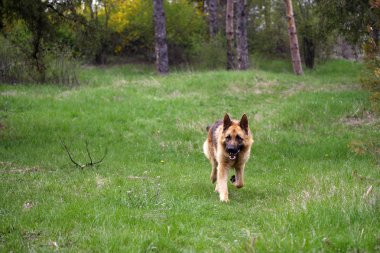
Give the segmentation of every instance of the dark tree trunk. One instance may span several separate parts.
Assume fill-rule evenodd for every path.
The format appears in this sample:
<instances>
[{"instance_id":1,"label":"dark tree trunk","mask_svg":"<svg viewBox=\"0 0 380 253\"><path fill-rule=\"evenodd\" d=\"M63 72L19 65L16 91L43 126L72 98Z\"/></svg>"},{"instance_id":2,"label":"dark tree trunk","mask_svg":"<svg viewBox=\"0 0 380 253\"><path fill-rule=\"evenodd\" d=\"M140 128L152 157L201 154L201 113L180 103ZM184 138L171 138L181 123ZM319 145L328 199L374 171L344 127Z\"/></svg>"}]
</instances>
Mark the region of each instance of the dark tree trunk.
<instances>
[{"instance_id":1,"label":"dark tree trunk","mask_svg":"<svg viewBox=\"0 0 380 253\"><path fill-rule=\"evenodd\" d=\"M1 32L4 26L3 21L4 23L3 18L3 7L4 9L3 5L3 1L0 1L0 32Z\"/></svg>"},{"instance_id":2,"label":"dark tree trunk","mask_svg":"<svg viewBox=\"0 0 380 253\"><path fill-rule=\"evenodd\" d=\"M305 36L306 37L303 37L304 56L304 59L306 67L310 69L313 69L314 65L315 53L315 48L313 40Z\"/></svg>"},{"instance_id":3,"label":"dark tree trunk","mask_svg":"<svg viewBox=\"0 0 380 253\"><path fill-rule=\"evenodd\" d=\"M379 46L379 30L377 26L375 24L373 27L372 25L372 30L373 28L371 35L373 39L375 44L377 45L375 46Z\"/></svg>"},{"instance_id":4,"label":"dark tree trunk","mask_svg":"<svg viewBox=\"0 0 380 253\"><path fill-rule=\"evenodd\" d=\"M303 73L299 49L299 45L297 35L296 27L294 17L292 2L291 0L284 0L285 5L286 9L286 15L288 26L288 31L290 46L291 56L292 60L293 70L296 75L302 75Z\"/></svg>"},{"instance_id":5,"label":"dark tree trunk","mask_svg":"<svg viewBox=\"0 0 380 253\"><path fill-rule=\"evenodd\" d=\"M234 45L234 23L233 25L234 17L234 0L227 0L226 13L226 27L227 47L227 70L234 69L234 51L233 53Z\"/></svg>"},{"instance_id":6,"label":"dark tree trunk","mask_svg":"<svg viewBox=\"0 0 380 253\"><path fill-rule=\"evenodd\" d=\"M249 65L248 51L247 32L247 15L246 0L237 0L237 27L236 31L237 37L236 35L237 41L237 68L240 70L244 70L248 69Z\"/></svg>"},{"instance_id":7,"label":"dark tree trunk","mask_svg":"<svg viewBox=\"0 0 380 253\"><path fill-rule=\"evenodd\" d=\"M33 24L34 28L32 29L33 33L33 41L32 39L33 48L32 52L31 57L33 60L38 74L36 82L44 83L46 80L46 69L43 58L42 40L43 34L43 23L41 15L38 15L36 20L34 21L37 22ZM39 10L42 11L44 10Z\"/></svg>"},{"instance_id":8,"label":"dark tree trunk","mask_svg":"<svg viewBox=\"0 0 380 253\"><path fill-rule=\"evenodd\" d=\"M101 47L95 55L95 64L97 65L101 65L106 64L106 58L104 52L105 50L103 48L103 44Z\"/></svg>"},{"instance_id":9,"label":"dark tree trunk","mask_svg":"<svg viewBox=\"0 0 380 253\"><path fill-rule=\"evenodd\" d=\"M265 1L264 2L264 14L265 24L267 31L271 30L271 0L267 0Z\"/></svg>"},{"instance_id":10,"label":"dark tree trunk","mask_svg":"<svg viewBox=\"0 0 380 253\"><path fill-rule=\"evenodd\" d=\"M215 37L218 31L217 12L217 0L209 0L208 8L209 14L209 27L210 37L213 38Z\"/></svg>"},{"instance_id":11,"label":"dark tree trunk","mask_svg":"<svg viewBox=\"0 0 380 253\"><path fill-rule=\"evenodd\" d=\"M168 50L166 40L166 23L164 10L163 5L163 0L153 0L154 6L154 15L155 37L155 45L156 61L156 65L157 71L161 74L165 74L169 72L168 55Z\"/></svg>"},{"instance_id":12,"label":"dark tree trunk","mask_svg":"<svg viewBox=\"0 0 380 253\"><path fill-rule=\"evenodd\" d=\"M196 8L200 11L198 12L205 13L206 8L205 7L205 1L207 0L196 0Z\"/></svg>"},{"instance_id":13,"label":"dark tree trunk","mask_svg":"<svg viewBox=\"0 0 380 253\"><path fill-rule=\"evenodd\" d=\"M87 2L90 12L90 17L92 22L94 20L94 16L93 5L92 7L93 1L91 0L87 0Z\"/></svg>"},{"instance_id":14,"label":"dark tree trunk","mask_svg":"<svg viewBox=\"0 0 380 253\"><path fill-rule=\"evenodd\" d=\"M45 81L46 76L45 69L46 71L45 65L43 61L42 51L41 46L41 36L40 32L36 32L38 33L34 35L33 42L33 49L31 57L33 60L38 74L36 82L44 83Z\"/></svg>"}]
</instances>

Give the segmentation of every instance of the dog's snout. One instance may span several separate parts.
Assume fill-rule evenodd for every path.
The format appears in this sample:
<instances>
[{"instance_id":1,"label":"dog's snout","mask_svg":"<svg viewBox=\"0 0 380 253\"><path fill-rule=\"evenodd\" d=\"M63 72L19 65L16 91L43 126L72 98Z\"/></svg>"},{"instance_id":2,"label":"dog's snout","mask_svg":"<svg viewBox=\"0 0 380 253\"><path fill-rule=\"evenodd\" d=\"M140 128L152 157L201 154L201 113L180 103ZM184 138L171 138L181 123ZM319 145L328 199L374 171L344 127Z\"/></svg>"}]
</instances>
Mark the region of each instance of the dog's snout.
<instances>
[{"instance_id":1,"label":"dog's snout","mask_svg":"<svg viewBox=\"0 0 380 253\"><path fill-rule=\"evenodd\" d=\"M237 153L238 149L234 146L227 146L226 149L227 152L231 154Z\"/></svg>"}]
</instances>

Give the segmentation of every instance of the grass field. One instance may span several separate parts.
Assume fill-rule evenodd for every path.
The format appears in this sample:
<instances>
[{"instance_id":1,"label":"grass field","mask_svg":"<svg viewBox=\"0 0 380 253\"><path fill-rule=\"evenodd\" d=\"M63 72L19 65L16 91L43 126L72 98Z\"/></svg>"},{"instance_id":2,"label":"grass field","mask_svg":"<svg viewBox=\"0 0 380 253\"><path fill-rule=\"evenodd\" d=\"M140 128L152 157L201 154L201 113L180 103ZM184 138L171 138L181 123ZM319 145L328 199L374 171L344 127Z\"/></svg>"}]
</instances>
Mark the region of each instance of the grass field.
<instances>
[{"instance_id":1,"label":"grass field","mask_svg":"<svg viewBox=\"0 0 380 253\"><path fill-rule=\"evenodd\" d=\"M82 69L80 77L84 84L75 88L41 85L0 85L0 252L49 252L58 250L64 252L380 252L380 123L378 118L369 112L368 94L360 88L357 80L360 64L333 60L300 77L294 76L283 63L266 64L265 70L253 69L246 72L213 71L209 72L176 72L164 77L156 75L153 68L133 65ZM230 202L226 204L220 202L209 179L210 165L202 153L202 145L206 137L205 127L223 116L226 111L236 119L247 113L255 141L250 161L246 166L245 188L236 189L229 185ZM86 140L93 160L101 159L106 148L109 152L103 162L93 167L77 168L69 159L61 141L67 145L76 161L83 163L90 162L86 150Z\"/></svg>"}]
</instances>

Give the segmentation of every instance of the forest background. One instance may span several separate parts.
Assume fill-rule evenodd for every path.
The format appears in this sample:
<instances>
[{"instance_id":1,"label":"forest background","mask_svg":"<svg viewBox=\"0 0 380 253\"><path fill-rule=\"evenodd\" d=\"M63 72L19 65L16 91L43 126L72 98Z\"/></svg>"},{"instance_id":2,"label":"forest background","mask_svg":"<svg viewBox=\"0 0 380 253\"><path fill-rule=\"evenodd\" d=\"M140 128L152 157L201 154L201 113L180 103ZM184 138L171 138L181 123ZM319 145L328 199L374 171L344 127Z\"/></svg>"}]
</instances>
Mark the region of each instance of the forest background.
<instances>
[{"instance_id":1,"label":"forest background","mask_svg":"<svg viewBox=\"0 0 380 253\"><path fill-rule=\"evenodd\" d=\"M0 2L0 83L56 83L75 86L79 83L77 75L79 65L88 64L153 63L155 59L155 39L153 15L153 2L148 0L53 0L43 1L27 0L23 1L4 0ZM306 68L313 69L315 65L332 58L341 57L352 60L365 59L367 67L361 78L364 86L373 92L372 100L378 103L379 97L379 80L378 46L380 13L379 9L380 3L375 0L334 1L320 0L298 0L293 2L294 15L297 26L300 54ZM223 68L227 65L226 15L227 0L172 0L164 1L169 65L175 68L196 69L212 69ZM287 24L286 1L280 0L245 0L244 6L246 33L251 64L255 67L255 61L251 58L287 59L290 53ZM236 13L239 9L236 2L231 1L235 6L232 10ZM238 29L235 15L234 29Z\"/></svg>"}]
</instances>

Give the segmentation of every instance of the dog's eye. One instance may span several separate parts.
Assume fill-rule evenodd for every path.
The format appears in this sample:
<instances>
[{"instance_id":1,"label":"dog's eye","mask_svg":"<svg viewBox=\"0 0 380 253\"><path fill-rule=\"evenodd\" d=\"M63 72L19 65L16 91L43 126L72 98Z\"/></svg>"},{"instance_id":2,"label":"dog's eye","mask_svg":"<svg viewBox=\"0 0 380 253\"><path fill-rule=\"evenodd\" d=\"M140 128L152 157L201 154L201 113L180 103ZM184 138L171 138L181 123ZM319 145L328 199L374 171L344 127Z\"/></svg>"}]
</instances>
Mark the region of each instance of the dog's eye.
<instances>
[{"instance_id":1,"label":"dog's eye","mask_svg":"<svg viewBox=\"0 0 380 253\"><path fill-rule=\"evenodd\" d=\"M226 141L230 141L231 140L231 136L229 134L226 138Z\"/></svg>"},{"instance_id":2,"label":"dog's eye","mask_svg":"<svg viewBox=\"0 0 380 253\"><path fill-rule=\"evenodd\" d=\"M242 141L242 138L238 135L237 134L236 138L239 142Z\"/></svg>"}]
</instances>

